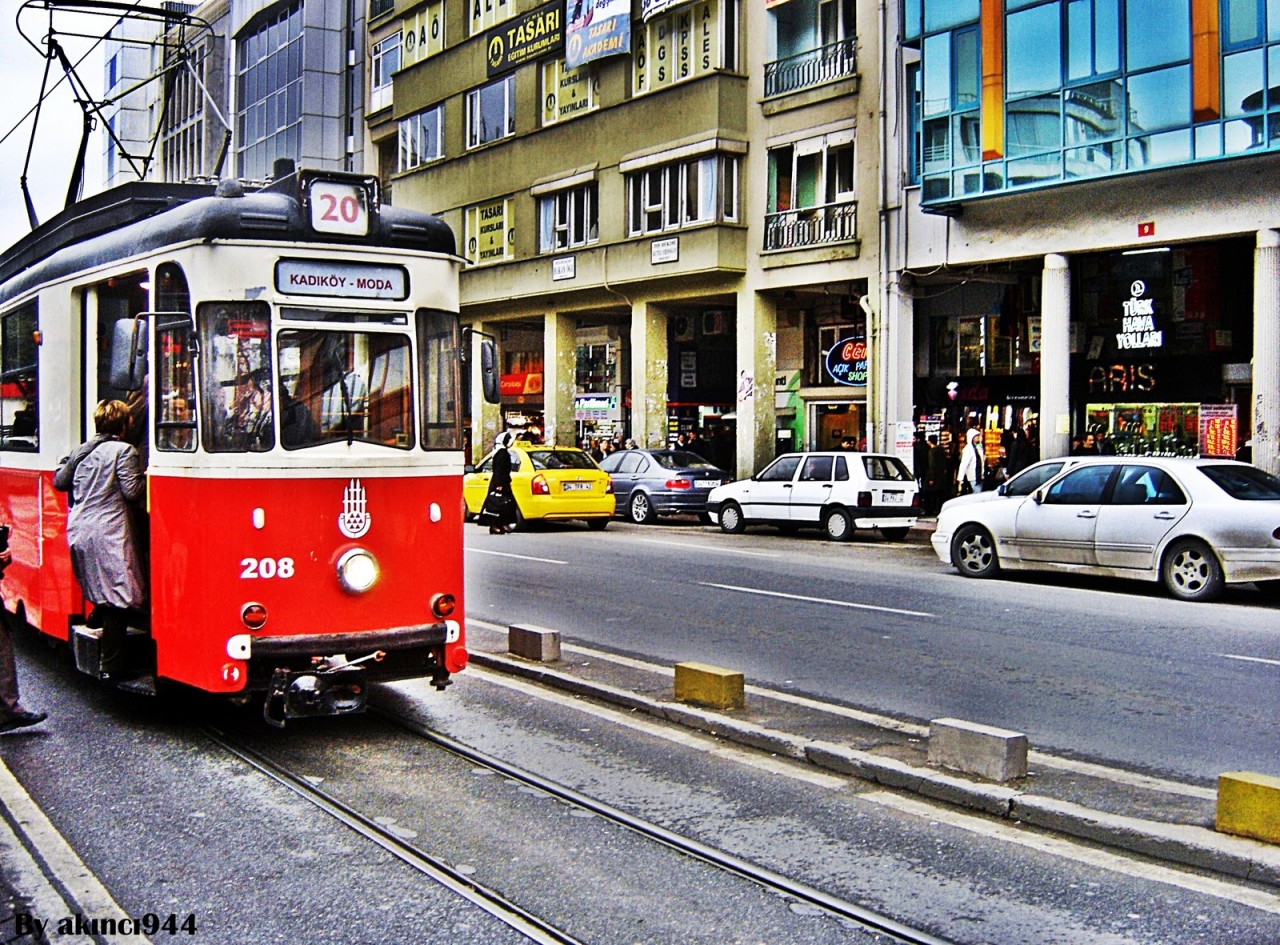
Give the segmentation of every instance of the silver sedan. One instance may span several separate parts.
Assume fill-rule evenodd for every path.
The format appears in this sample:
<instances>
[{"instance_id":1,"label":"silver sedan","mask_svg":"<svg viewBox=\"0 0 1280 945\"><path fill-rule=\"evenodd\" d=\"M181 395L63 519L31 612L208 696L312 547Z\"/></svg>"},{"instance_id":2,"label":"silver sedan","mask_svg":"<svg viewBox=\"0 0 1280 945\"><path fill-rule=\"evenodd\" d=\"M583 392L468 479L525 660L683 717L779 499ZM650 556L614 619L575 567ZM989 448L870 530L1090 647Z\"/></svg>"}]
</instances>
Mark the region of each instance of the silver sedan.
<instances>
[{"instance_id":1,"label":"silver sedan","mask_svg":"<svg viewBox=\"0 0 1280 945\"><path fill-rule=\"evenodd\" d=\"M1256 582L1270 592L1280 588L1280 480L1250 465L1226 460L1147 457L1111 457L1067 468L1025 497L989 502L950 505L941 511L931 543L940 559L968 577L991 577L1003 569L1045 570L1160 581L1175 598L1202 602L1218 597L1226 583Z\"/></svg>"}]
</instances>

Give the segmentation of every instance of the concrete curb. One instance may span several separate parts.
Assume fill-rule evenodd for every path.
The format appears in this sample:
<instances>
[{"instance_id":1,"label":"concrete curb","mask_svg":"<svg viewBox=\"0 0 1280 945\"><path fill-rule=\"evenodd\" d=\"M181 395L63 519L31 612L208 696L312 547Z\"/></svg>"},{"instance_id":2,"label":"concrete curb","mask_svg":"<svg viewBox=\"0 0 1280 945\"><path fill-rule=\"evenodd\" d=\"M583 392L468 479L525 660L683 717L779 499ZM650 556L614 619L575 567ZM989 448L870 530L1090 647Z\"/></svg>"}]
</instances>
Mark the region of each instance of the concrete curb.
<instances>
[{"instance_id":1,"label":"concrete curb","mask_svg":"<svg viewBox=\"0 0 1280 945\"><path fill-rule=\"evenodd\" d=\"M1280 847L1227 835L1194 825L1172 824L1101 812L1075 803L1054 799L996 784L979 782L839 745L799 737L710 711L655 699L609 685L584 680L564 672L491 653L471 653L472 663L637 711L719 737L744 746L811 763L817 767L1028 826L1043 829L1162 860L1203 869L1280 888Z\"/></svg>"}]
</instances>

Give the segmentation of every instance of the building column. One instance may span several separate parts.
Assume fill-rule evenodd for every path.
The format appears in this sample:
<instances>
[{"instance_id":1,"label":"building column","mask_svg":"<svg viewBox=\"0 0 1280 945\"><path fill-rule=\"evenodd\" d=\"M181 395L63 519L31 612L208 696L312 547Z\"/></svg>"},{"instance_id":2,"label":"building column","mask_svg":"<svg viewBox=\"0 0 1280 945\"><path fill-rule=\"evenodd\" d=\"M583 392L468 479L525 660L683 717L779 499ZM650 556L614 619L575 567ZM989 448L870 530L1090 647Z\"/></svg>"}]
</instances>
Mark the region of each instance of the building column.
<instances>
[{"instance_id":1,"label":"building column","mask_svg":"<svg viewBox=\"0 0 1280 945\"><path fill-rule=\"evenodd\" d=\"M1070 272L1068 258L1059 254L1045 255L1042 283L1042 312L1039 440L1041 458L1064 456L1069 453L1070 439Z\"/></svg>"},{"instance_id":2,"label":"building column","mask_svg":"<svg viewBox=\"0 0 1280 945\"><path fill-rule=\"evenodd\" d=\"M1252 387L1253 391L1252 463L1273 474L1280 473L1280 232L1268 229L1257 232L1255 254Z\"/></svg>"},{"instance_id":3,"label":"building column","mask_svg":"<svg viewBox=\"0 0 1280 945\"><path fill-rule=\"evenodd\" d=\"M544 318L544 441L549 444L564 446L576 446L576 432L574 403L576 392L576 316L562 313L548 313Z\"/></svg>"},{"instance_id":4,"label":"building column","mask_svg":"<svg viewBox=\"0 0 1280 945\"><path fill-rule=\"evenodd\" d=\"M740 477L750 476L774 457L776 438L775 378L777 371L777 307L772 298L748 289L738 292L736 326L737 372L736 397L737 467L736 474Z\"/></svg>"},{"instance_id":5,"label":"building column","mask_svg":"<svg viewBox=\"0 0 1280 945\"><path fill-rule=\"evenodd\" d=\"M667 312L651 302L637 301L632 303L631 326L631 436L641 448L661 448L666 444L669 378Z\"/></svg>"},{"instance_id":6,"label":"building column","mask_svg":"<svg viewBox=\"0 0 1280 945\"><path fill-rule=\"evenodd\" d=\"M896 441L896 423L913 421L914 405L915 353L914 334L914 296L909 286L903 286L900 272L889 273L885 297L887 306L882 315L884 326L882 334L887 340L883 354L893 358L884 365L885 388L883 429L880 433L883 450L893 452Z\"/></svg>"},{"instance_id":7,"label":"building column","mask_svg":"<svg viewBox=\"0 0 1280 945\"><path fill-rule=\"evenodd\" d=\"M469 325L475 331L468 336L469 344L467 351L469 380L470 406L471 462L479 462L493 446L497 435L501 430L501 404L489 404L484 397L481 356L481 345L487 335L491 337L496 335L496 325L480 322ZM495 369L501 374L501 363Z\"/></svg>"}]
</instances>

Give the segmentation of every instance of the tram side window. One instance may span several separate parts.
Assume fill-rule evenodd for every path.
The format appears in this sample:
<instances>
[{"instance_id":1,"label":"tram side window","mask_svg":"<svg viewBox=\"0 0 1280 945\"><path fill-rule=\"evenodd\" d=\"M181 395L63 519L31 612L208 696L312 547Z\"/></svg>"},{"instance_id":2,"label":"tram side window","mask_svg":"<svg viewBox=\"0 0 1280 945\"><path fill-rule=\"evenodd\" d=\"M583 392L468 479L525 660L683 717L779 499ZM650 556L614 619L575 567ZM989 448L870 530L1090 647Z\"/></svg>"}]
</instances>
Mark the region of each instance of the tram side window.
<instances>
[{"instance_id":1,"label":"tram side window","mask_svg":"<svg viewBox=\"0 0 1280 945\"><path fill-rule=\"evenodd\" d=\"M158 409L156 413L156 442L158 450L192 452L196 447L196 425L193 407L195 400L195 382L192 361L192 347L193 327L189 318L161 315L156 327L156 349Z\"/></svg>"},{"instance_id":2,"label":"tram side window","mask_svg":"<svg viewBox=\"0 0 1280 945\"><path fill-rule=\"evenodd\" d=\"M427 449L461 449L461 437L458 406L458 391L459 337L457 316L451 313L419 309L417 316L418 340L422 379L423 446Z\"/></svg>"},{"instance_id":3,"label":"tram side window","mask_svg":"<svg viewBox=\"0 0 1280 945\"><path fill-rule=\"evenodd\" d=\"M34 451L38 449L38 346L35 339L38 328L37 306L34 302L4 316L0 321L0 450Z\"/></svg>"},{"instance_id":4,"label":"tram side window","mask_svg":"<svg viewBox=\"0 0 1280 945\"><path fill-rule=\"evenodd\" d=\"M272 396L273 382L269 312L268 305L260 302L211 302L198 305L197 316L202 366L200 373L203 444L209 452L261 452L273 448L275 440Z\"/></svg>"}]
</instances>

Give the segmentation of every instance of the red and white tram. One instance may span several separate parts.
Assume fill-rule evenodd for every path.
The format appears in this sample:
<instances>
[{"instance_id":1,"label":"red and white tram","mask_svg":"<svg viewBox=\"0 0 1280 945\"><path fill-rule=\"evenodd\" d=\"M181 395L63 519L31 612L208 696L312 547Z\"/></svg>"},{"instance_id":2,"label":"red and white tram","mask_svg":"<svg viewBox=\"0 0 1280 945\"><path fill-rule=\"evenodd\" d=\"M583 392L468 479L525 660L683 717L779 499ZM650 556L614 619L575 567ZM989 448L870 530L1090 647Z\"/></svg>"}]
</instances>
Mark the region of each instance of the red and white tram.
<instances>
[{"instance_id":1,"label":"red and white tram","mask_svg":"<svg viewBox=\"0 0 1280 945\"><path fill-rule=\"evenodd\" d=\"M262 696L268 720L361 711L368 682L426 676L440 689L466 665L463 604L461 335L458 318L458 259L452 232L438 218L379 204L377 179L366 177L303 171L252 193L235 181L206 186L130 183L64 211L0 257L0 521L11 522L13 562L0 586L6 608L44 633L71 643L78 669L101 677L97 630L71 570L66 538L67 496L52 487L57 462L91 434L95 403L115 397L135 405L147 474L146 519L149 607L130 630L122 685L147 690L163 679L227 696ZM486 395L496 400L496 377L483 373Z\"/></svg>"}]
</instances>

